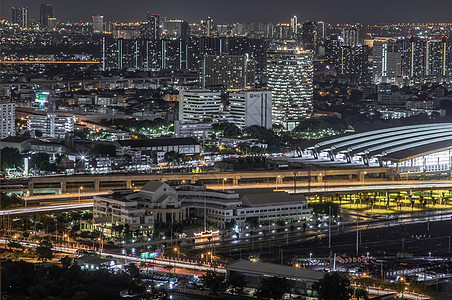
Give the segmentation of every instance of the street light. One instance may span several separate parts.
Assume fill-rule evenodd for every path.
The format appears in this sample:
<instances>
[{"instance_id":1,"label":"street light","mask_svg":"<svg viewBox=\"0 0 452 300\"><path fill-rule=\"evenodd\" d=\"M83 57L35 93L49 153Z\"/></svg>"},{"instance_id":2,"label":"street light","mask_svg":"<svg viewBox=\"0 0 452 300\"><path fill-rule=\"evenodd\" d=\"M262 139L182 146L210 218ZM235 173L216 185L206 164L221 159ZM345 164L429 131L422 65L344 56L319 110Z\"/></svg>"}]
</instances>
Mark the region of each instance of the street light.
<instances>
[{"instance_id":1,"label":"street light","mask_svg":"<svg viewBox=\"0 0 452 300\"><path fill-rule=\"evenodd\" d=\"M79 204L81 201L81 191L83 190L83 186L80 186L79 189Z\"/></svg>"}]
</instances>

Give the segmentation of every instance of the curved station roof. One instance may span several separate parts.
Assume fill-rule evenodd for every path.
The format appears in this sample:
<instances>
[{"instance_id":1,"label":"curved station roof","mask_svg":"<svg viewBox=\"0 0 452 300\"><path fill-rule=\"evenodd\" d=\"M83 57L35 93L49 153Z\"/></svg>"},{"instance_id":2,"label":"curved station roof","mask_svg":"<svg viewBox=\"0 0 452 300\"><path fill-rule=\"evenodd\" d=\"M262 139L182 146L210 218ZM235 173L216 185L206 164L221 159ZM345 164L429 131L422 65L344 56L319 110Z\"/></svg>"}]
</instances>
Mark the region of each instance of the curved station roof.
<instances>
[{"instance_id":1,"label":"curved station roof","mask_svg":"<svg viewBox=\"0 0 452 300\"><path fill-rule=\"evenodd\" d=\"M384 160L401 161L445 150L452 149L452 123L438 123L434 124L414 125L383 129L326 138L316 142L301 149L302 153L298 153L301 157L311 156L316 159L323 158L328 158L332 161L335 161L338 155L352 163L352 157L362 157L366 159L375 158L379 158Z\"/></svg>"}]
</instances>

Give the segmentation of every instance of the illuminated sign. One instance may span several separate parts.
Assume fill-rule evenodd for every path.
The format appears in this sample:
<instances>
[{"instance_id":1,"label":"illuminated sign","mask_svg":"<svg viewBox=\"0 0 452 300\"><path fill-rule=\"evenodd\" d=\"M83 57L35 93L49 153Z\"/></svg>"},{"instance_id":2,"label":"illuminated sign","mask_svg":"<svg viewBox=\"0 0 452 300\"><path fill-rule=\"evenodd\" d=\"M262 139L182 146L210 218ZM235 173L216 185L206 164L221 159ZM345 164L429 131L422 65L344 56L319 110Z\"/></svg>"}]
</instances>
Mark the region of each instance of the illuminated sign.
<instances>
[{"instance_id":1,"label":"illuminated sign","mask_svg":"<svg viewBox=\"0 0 452 300\"><path fill-rule=\"evenodd\" d=\"M160 253L158 252L143 252L145 253L141 253L141 259L147 259L154 258L160 256Z\"/></svg>"},{"instance_id":2,"label":"illuminated sign","mask_svg":"<svg viewBox=\"0 0 452 300\"><path fill-rule=\"evenodd\" d=\"M47 92L43 92L39 93L36 93L35 96L35 102L42 103L44 103L48 101L48 97L49 93Z\"/></svg>"}]
</instances>

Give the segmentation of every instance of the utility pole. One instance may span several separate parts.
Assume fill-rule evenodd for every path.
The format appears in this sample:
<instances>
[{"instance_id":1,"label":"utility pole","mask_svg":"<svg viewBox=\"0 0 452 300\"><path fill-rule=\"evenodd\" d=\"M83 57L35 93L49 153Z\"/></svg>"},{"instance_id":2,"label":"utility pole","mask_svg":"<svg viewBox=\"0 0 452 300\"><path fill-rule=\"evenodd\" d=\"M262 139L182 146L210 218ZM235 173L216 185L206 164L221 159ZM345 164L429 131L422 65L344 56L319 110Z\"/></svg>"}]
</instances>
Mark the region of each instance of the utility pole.
<instances>
[{"instance_id":1,"label":"utility pole","mask_svg":"<svg viewBox=\"0 0 452 300\"><path fill-rule=\"evenodd\" d=\"M330 205L329 207L329 217L328 221L329 229L329 249L331 249L331 223L332 213L332 209Z\"/></svg>"}]
</instances>

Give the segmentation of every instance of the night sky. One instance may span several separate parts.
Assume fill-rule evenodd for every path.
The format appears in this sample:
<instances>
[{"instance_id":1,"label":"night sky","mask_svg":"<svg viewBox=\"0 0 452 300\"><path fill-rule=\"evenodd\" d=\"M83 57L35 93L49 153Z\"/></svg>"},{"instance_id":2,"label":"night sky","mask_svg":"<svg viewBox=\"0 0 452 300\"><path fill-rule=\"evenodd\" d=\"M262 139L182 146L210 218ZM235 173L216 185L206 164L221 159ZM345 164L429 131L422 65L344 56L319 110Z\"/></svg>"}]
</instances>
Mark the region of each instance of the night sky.
<instances>
[{"instance_id":1,"label":"night sky","mask_svg":"<svg viewBox=\"0 0 452 300\"><path fill-rule=\"evenodd\" d=\"M1 0L1 17L9 20L11 16L11 6L30 6L30 18L39 19L39 6L43 3L52 3L55 7L55 16L61 20L90 20L92 15L99 14L104 15L106 20L129 21L140 21L145 19L146 11L151 11L170 18L184 19L190 22L196 22L210 15L218 23L250 21L277 22L288 22L291 14L297 14L300 23L306 20L323 20L330 23L349 22L375 23L380 22L452 22L452 0L379 0L375 1L363 0L227 0L97 0L50 0L46 1L32 0Z\"/></svg>"}]
</instances>

